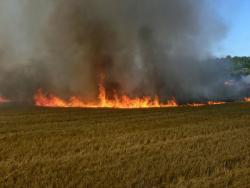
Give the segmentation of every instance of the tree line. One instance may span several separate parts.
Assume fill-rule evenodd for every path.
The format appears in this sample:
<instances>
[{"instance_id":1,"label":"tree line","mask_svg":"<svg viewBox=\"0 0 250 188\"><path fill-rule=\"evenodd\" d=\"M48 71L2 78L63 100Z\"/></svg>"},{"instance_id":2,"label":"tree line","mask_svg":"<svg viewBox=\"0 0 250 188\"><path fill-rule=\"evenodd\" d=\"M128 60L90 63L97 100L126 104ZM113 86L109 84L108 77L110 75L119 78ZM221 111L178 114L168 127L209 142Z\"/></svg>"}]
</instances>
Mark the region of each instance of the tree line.
<instances>
[{"instance_id":1,"label":"tree line","mask_svg":"<svg viewBox=\"0 0 250 188\"><path fill-rule=\"evenodd\" d=\"M231 71L232 75L236 76L249 75L250 75L250 57L243 56L243 57L236 56L232 57L233 56L228 56L224 58L220 58L219 60L223 62L229 63L231 66Z\"/></svg>"}]
</instances>

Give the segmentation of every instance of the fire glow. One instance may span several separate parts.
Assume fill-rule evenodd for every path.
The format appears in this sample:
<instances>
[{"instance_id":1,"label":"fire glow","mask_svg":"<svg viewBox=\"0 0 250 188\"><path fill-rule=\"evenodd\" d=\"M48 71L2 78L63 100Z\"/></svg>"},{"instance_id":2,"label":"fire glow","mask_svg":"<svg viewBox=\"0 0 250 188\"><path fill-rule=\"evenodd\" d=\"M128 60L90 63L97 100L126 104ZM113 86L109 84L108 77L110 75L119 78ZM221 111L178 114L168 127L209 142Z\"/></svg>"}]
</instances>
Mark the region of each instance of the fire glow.
<instances>
[{"instance_id":1,"label":"fire glow","mask_svg":"<svg viewBox=\"0 0 250 188\"><path fill-rule=\"evenodd\" d=\"M179 106L175 98L173 98L164 103L160 102L159 97L157 96L153 98L148 96L143 97L131 98L125 95L119 96L115 93L111 100L107 97L106 90L102 80L99 85L99 89L98 102L85 102L78 97L74 96L66 100L56 96L52 94L45 94L42 89L38 90L34 97L35 103L36 106L43 107L76 108L110 108L125 109L148 108L178 107ZM210 101L206 103L195 103L189 104L186 106L197 107L209 105L216 105L225 104L225 102L214 101Z\"/></svg>"},{"instance_id":2,"label":"fire glow","mask_svg":"<svg viewBox=\"0 0 250 188\"><path fill-rule=\"evenodd\" d=\"M9 100L4 97L0 96L0 105L2 103L6 103L11 102Z\"/></svg>"},{"instance_id":3,"label":"fire glow","mask_svg":"<svg viewBox=\"0 0 250 188\"><path fill-rule=\"evenodd\" d=\"M140 98L139 97L135 98L131 98L125 95L121 96L115 95L114 94L113 99L108 99L105 88L101 82L99 86L99 89L98 102L85 102L83 101L79 98L74 96L67 100L65 100L51 94L45 95L41 88L38 90L34 98L36 106L45 107L62 107L66 108L69 107L90 108L118 108L122 109L145 108L150 108L171 107L177 107L178 105L175 99L168 100L166 103L161 103L158 97L154 97L154 98L148 96Z\"/></svg>"},{"instance_id":4,"label":"fire glow","mask_svg":"<svg viewBox=\"0 0 250 188\"><path fill-rule=\"evenodd\" d=\"M188 104L188 106L195 107L199 107L209 105L219 105L226 104L226 102L218 101L209 101L206 103L194 103Z\"/></svg>"},{"instance_id":5,"label":"fire glow","mask_svg":"<svg viewBox=\"0 0 250 188\"><path fill-rule=\"evenodd\" d=\"M131 98L125 95L124 95L120 97L116 95L115 94L114 99L108 99L106 96L105 88L101 87L98 99L98 102L85 102L79 98L74 96L67 100L61 99L61 98L51 94L45 94L42 89L39 89L36 94L34 98L36 106L42 107L65 108L107 108L126 109L149 108L157 108L178 107L183 105L178 105L178 104L174 98L164 103L161 103L158 97L152 98L148 96L140 98ZM196 107L200 107L210 105L221 105L227 103L225 102L213 101L209 101L205 103L196 103L188 104L185 106Z\"/></svg>"},{"instance_id":6,"label":"fire glow","mask_svg":"<svg viewBox=\"0 0 250 188\"><path fill-rule=\"evenodd\" d=\"M246 98L244 98L245 103L246 102L250 102L250 97Z\"/></svg>"}]
</instances>

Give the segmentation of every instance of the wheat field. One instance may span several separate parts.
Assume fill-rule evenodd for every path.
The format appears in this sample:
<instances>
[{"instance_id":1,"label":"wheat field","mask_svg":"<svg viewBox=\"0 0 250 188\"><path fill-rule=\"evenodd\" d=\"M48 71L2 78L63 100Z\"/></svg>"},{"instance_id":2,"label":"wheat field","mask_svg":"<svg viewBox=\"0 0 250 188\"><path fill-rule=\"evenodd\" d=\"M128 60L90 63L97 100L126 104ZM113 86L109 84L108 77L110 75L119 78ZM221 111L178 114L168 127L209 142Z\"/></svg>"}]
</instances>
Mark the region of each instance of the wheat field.
<instances>
[{"instance_id":1,"label":"wheat field","mask_svg":"<svg viewBox=\"0 0 250 188\"><path fill-rule=\"evenodd\" d=\"M188 107L153 109L125 110L99 109L57 109L26 107L0 107L0 187L250 187L250 103L232 103L232 104L198 107Z\"/></svg>"}]
</instances>

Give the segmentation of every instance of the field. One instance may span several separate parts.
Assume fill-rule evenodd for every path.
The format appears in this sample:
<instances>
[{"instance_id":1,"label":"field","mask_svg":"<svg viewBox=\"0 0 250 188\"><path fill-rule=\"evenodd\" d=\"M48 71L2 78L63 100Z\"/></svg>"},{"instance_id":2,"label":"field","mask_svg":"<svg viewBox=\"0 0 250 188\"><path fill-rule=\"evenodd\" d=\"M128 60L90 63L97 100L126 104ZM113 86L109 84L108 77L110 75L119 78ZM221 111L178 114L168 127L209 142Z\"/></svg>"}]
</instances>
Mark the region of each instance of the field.
<instances>
[{"instance_id":1,"label":"field","mask_svg":"<svg viewBox=\"0 0 250 188\"><path fill-rule=\"evenodd\" d=\"M236 103L230 104L200 107L188 107L153 109L129 110L94 109L52 109L29 107L0 107L0 187L250 187L250 103Z\"/></svg>"}]
</instances>

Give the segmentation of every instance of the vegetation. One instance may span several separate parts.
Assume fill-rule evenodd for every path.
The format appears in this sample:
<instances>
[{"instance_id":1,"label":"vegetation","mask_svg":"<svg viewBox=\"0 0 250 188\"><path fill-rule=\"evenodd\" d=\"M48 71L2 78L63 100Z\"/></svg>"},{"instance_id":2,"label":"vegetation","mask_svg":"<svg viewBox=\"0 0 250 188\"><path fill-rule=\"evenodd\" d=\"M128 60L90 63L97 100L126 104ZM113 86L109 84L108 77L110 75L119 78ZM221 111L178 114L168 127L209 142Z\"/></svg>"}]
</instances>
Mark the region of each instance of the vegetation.
<instances>
[{"instance_id":1,"label":"vegetation","mask_svg":"<svg viewBox=\"0 0 250 188\"><path fill-rule=\"evenodd\" d=\"M20 108L1 107L0 112L0 187L214 187L249 187L250 183L250 103L239 103L202 107L186 107L159 109L125 110L97 109L73 109Z\"/></svg>"},{"instance_id":2,"label":"vegetation","mask_svg":"<svg viewBox=\"0 0 250 188\"><path fill-rule=\"evenodd\" d=\"M249 75L250 75L250 57L240 57L234 56L236 57L226 56L228 57L221 59L224 61L232 63L232 74L236 76Z\"/></svg>"}]
</instances>

